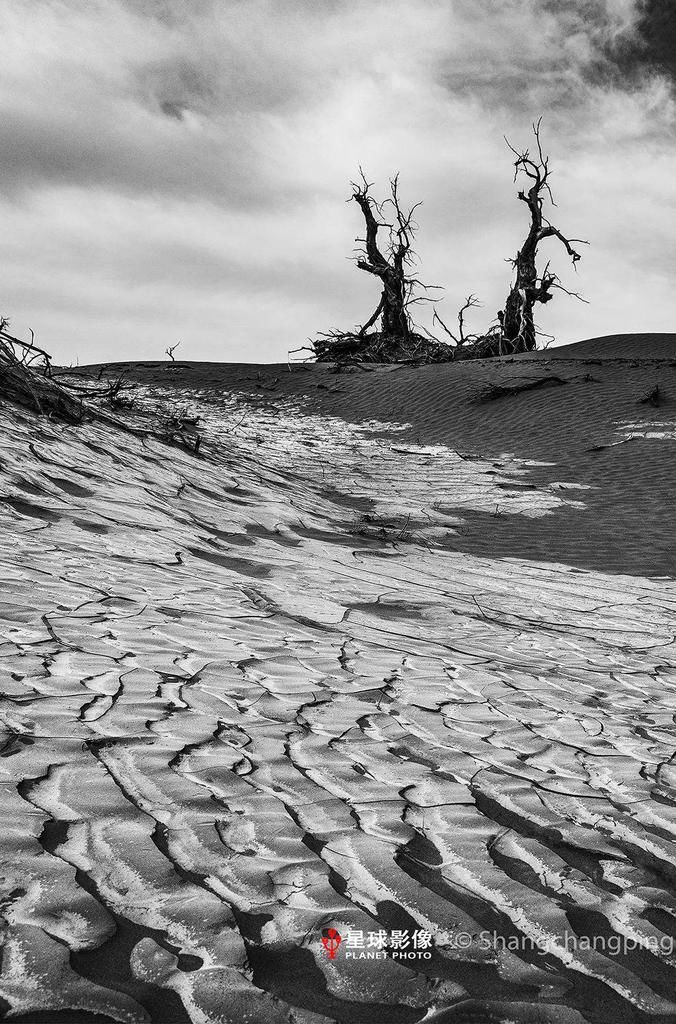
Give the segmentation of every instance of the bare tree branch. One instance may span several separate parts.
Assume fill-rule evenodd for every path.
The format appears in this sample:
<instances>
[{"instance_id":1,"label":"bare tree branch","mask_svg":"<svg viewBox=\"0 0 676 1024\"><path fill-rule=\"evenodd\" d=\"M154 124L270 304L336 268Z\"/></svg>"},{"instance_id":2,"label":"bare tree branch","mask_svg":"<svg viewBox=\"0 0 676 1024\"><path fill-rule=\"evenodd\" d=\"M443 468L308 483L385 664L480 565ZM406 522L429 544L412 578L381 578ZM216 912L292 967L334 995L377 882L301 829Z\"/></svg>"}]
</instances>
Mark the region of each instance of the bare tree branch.
<instances>
[{"instance_id":1,"label":"bare tree branch","mask_svg":"<svg viewBox=\"0 0 676 1024\"><path fill-rule=\"evenodd\" d=\"M456 344L456 345L460 344L458 337L450 330L446 324L439 315L437 310L435 308L433 316L433 323L438 323L446 333Z\"/></svg>"}]
</instances>

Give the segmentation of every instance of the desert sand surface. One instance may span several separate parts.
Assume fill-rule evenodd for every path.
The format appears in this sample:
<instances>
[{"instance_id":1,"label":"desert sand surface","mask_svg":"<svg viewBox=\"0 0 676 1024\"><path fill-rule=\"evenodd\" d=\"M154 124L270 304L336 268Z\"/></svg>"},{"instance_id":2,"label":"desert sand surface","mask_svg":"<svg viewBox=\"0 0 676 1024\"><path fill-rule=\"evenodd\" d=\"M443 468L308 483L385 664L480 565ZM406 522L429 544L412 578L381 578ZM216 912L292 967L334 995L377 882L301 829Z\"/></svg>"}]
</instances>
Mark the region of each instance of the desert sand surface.
<instances>
[{"instance_id":1,"label":"desert sand surface","mask_svg":"<svg viewBox=\"0 0 676 1024\"><path fill-rule=\"evenodd\" d=\"M33 1024L129 1022L164 1024L414 1024L507 1024L666 1024L676 1019L676 898L674 693L676 689L674 506L676 434L676 335L600 339L524 357L423 367L387 366L338 372L332 366L178 363L111 364L105 373L127 374L140 403L175 403L203 416L204 442L199 456L99 424L69 426L2 404L0 556L2 560L2 863L4 935L0 1008L8 1020ZM346 935L430 934L429 959L348 958L347 938L331 960L320 942L327 927Z\"/></svg>"},{"instance_id":2,"label":"desert sand surface","mask_svg":"<svg viewBox=\"0 0 676 1024\"><path fill-rule=\"evenodd\" d=\"M516 358L571 359L641 359L673 359L676 352L676 334L654 333L637 334L609 335L570 344L542 349L534 353L522 354Z\"/></svg>"}]
</instances>

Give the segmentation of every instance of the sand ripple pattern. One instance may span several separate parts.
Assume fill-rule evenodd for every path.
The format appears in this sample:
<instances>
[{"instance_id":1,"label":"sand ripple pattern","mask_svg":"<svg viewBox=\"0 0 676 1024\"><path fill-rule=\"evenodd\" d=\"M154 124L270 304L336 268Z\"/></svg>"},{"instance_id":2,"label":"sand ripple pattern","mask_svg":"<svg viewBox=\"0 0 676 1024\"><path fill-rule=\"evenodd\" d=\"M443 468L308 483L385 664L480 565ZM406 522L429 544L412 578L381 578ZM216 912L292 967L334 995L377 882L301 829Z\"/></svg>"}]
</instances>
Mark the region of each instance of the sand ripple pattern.
<instances>
[{"instance_id":1,"label":"sand ripple pattern","mask_svg":"<svg viewBox=\"0 0 676 1024\"><path fill-rule=\"evenodd\" d=\"M94 426L74 430L2 413L2 747L0 763L4 953L0 978L0 1009L18 1021L152 1021L170 1024L369 1022L668 1022L676 1017L672 938L675 934L674 587L669 581L587 573L562 565L476 557L451 551L439 541L461 527L458 507L512 510L499 482L527 478L527 464L466 459L464 453L402 445L393 428L348 428L290 411L286 419L252 406L241 422L242 401L209 412L211 431L204 460ZM325 926L358 929L429 929L437 939L432 959L415 965L325 959L319 939ZM553 489L515 494L519 513L542 517L561 500ZM625 953L566 944L565 935L633 940ZM487 929L524 946L488 948L476 938ZM461 950L453 941L460 932L475 937ZM545 939L545 954L527 945Z\"/></svg>"}]
</instances>

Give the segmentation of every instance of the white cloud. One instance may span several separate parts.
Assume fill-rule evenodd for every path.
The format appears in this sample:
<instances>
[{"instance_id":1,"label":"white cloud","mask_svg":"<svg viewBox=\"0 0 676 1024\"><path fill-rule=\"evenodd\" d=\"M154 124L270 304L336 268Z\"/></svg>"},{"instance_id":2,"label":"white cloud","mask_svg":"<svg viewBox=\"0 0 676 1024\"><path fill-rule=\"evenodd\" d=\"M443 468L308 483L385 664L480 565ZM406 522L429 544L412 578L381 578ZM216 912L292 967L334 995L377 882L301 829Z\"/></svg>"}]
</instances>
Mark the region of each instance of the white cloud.
<instances>
[{"instance_id":1,"label":"white cloud","mask_svg":"<svg viewBox=\"0 0 676 1024\"><path fill-rule=\"evenodd\" d=\"M183 337L183 355L219 359L274 359L318 330L364 320L378 301L373 282L346 261L360 226L357 208L344 202L359 162L383 189L390 174L400 170L404 199L421 200L419 247L425 280L447 285L446 316L468 291L481 292L489 319L503 301L510 275L504 259L514 254L524 229L524 211L515 200L503 131L518 145L527 143L531 119L544 112L544 137L555 167L556 219L568 233L591 238L575 284L595 303L587 308L560 295L542 314L543 325L565 342L581 336L634 329L673 329L674 303L663 272L675 255L662 212L673 200L674 101L670 83L654 73L624 78L613 58L637 38L639 0L453 0L333 0L329 3L249 1L35 0L29 17L19 0L5 0L1 14L4 45L0 111L0 186L4 244L1 304L16 326L32 326L60 358L160 357L168 341ZM553 245L554 265L568 282L566 259Z\"/></svg>"}]
</instances>

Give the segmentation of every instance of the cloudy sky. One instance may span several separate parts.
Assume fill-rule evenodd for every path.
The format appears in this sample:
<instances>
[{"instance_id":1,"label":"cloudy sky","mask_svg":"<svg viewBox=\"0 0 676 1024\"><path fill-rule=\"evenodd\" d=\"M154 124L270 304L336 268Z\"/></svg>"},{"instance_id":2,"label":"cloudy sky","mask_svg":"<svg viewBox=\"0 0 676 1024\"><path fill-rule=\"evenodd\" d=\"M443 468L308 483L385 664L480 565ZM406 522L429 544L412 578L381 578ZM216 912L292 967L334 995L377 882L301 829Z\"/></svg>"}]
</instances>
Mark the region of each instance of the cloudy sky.
<instances>
[{"instance_id":1,"label":"cloudy sky","mask_svg":"<svg viewBox=\"0 0 676 1024\"><path fill-rule=\"evenodd\" d=\"M554 168L555 222L568 235L590 239L576 275L553 239L544 251L564 284L591 300L586 306L559 293L538 320L561 343L619 331L676 331L675 244L676 173L675 20L672 0L36 0L0 0L3 55L0 76L0 221L2 228L0 307L18 334L33 328L39 341L64 362L163 357L166 345L183 342L177 355L195 359L274 361L322 330L362 323L378 303L377 283L348 260L361 226L357 205L345 202L360 163L381 192L389 176L399 171L403 200L420 201L418 245L423 280L445 286L439 312L450 321L466 293L477 292L484 304L471 321L477 331L501 309L511 276L508 263L523 235L526 209L516 199L505 133L518 148L527 145L532 120L543 114L543 138Z\"/></svg>"}]
</instances>

